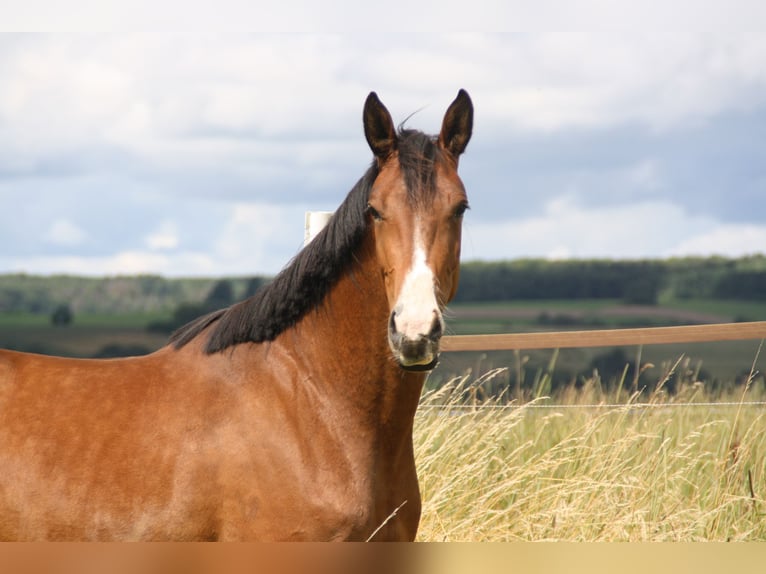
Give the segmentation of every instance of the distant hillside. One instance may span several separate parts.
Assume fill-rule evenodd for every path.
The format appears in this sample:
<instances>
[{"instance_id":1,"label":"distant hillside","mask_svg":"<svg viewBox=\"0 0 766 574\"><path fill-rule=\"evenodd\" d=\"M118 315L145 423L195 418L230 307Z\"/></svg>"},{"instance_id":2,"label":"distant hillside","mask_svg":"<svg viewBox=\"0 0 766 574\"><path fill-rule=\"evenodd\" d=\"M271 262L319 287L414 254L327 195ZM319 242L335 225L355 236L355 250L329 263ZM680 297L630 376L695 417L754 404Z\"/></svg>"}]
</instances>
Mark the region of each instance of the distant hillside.
<instances>
[{"instance_id":1,"label":"distant hillside","mask_svg":"<svg viewBox=\"0 0 766 574\"><path fill-rule=\"evenodd\" d=\"M183 303L196 303L205 300L219 280L215 279L169 279L151 275L92 278L60 275L46 277L20 274L0 275L0 312L50 313L57 305L68 304L74 313L90 313L121 314L155 312L171 312ZM235 297L243 294L249 279L231 279Z\"/></svg>"},{"instance_id":2,"label":"distant hillside","mask_svg":"<svg viewBox=\"0 0 766 574\"><path fill-rule=\"evenodd\" d=\"M550 261L544 260L523 260L492 262L467 262L462 265L460 283L456 303L546 300L612 299L631 304L652 305L672 300L707 299L750 301L766 301L766 256L759 255L735 259L715 257L633 261L589 260ZM0 312L49 313L59 305L67 304L74 313L128 314L133 313L171 313L181 305L203 303L221 279L169 279L152 275L97 278L66 276L43 277L22 274L0 275ZM228 279L232 300L239 300L251 291L253 278Z\"/></svg>"}]
</instances>

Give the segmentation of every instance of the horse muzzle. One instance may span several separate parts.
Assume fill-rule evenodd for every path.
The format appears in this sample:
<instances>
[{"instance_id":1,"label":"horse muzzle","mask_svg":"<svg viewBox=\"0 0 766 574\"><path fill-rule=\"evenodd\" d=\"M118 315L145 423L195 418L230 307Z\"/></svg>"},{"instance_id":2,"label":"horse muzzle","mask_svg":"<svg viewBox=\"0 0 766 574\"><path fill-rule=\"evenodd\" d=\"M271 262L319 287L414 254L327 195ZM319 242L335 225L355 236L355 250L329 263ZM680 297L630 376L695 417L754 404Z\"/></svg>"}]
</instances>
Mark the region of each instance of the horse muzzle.
<instances>
[{"instance_id":1,"label":"horse muzzle","mask_svg":"<svg viewBox=\"0 0 766 574\"><path fill-rule=\"evenodd\" d=\"M390 316L388 332L389 345L394 356L401 368L410 371L429 371L436 367L438 360L439 344L443 331L442 319L438 312L434 313L432 322L425 333L418 333L409 336L400 330L397 325L397 312L393 311Z\"/></svg>"}]
</instances>

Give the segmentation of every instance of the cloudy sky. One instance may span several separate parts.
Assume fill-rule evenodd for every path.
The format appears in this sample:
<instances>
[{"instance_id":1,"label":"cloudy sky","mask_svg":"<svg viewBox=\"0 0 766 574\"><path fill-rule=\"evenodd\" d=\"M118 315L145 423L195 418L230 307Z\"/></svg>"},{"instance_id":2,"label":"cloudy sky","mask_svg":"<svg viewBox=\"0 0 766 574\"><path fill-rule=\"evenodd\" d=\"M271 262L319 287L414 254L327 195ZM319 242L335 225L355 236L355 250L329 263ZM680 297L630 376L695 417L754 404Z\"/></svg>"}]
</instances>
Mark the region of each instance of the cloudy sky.
<instances>
[{"instance_id":1,"label":"cloudy sky","mask_svg":"<svg viewBox=\"0 0 766 574\"><path fill-rule=\"evenodd\" d=\"M0 272L104 274L156 273L171 276L274 274L301 248L305 210L333 210L368 166L371 156L362 132L361 109L368 91L375 90L398 122L411 115L407 125L436 133L443 114L460 87L469 91L475 106L474 136L460 165L472 207L465 220L464 260L533 257L655 258L680 255L740 255L766 252L766 38L765 34L623 33L606 34L388 34L324 35L292 34L220 35L0 35Z\"/></svg>"}]
</instances>

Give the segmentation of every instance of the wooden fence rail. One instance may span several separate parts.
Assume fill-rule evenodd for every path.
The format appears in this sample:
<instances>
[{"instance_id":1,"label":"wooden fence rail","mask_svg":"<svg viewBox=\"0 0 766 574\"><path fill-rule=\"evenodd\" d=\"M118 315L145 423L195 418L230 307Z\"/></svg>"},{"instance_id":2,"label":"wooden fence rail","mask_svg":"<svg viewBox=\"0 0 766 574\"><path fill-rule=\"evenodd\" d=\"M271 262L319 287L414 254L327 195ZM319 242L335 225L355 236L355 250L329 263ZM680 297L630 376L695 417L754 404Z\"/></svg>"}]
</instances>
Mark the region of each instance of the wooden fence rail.
<instances>
[{"instance_id":1,"label":"wooden fence rail","mask_svg":"<svg viewBox=\"0 0 766 574\"><path fill-rule=\"evenodd\" d=\"M664 327L575 331L522 333L446 336L442 339L441 350L446 352L461 351L528 350L534 349L621 346L741 340L766 339L766 321L730 323Z\"/></svg>"}]
</instances>

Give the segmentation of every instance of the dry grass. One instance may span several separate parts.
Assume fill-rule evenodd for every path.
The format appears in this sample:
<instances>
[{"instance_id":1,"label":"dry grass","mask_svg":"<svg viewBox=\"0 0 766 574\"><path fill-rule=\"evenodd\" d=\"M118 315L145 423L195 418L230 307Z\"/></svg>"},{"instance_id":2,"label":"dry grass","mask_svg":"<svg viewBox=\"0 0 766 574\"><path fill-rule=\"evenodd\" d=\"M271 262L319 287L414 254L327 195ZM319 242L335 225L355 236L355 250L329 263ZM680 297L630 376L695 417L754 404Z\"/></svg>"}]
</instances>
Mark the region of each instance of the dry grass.
<instances>
[{"instance_id":1,"label":"dry grass","mask_svg":"<svg viewBox=\"0 0 766 574\"><path fill-rule=\"evenodd\" d=\"M529 540L616 541L766 540L766 406L747 406L741 402L763 400L763 392L746 386L731 405L705 406L704 385L688 381L674 398L659 390L640 408L620 390L611 397L601 395L596 380L568 398L568 407L542 408L544 398L516 408L508 408L502 399L477 405L473 402L486 380L471 381L467 376L425 396L415 424L415 448L423 498L423 512L418 539L432 541L506 541ZM601 408L572 405L607 404L619 397L620 406Z\"/></svg>"}]
</instances>

